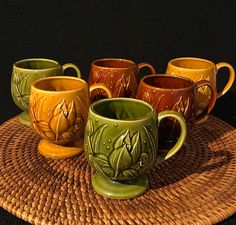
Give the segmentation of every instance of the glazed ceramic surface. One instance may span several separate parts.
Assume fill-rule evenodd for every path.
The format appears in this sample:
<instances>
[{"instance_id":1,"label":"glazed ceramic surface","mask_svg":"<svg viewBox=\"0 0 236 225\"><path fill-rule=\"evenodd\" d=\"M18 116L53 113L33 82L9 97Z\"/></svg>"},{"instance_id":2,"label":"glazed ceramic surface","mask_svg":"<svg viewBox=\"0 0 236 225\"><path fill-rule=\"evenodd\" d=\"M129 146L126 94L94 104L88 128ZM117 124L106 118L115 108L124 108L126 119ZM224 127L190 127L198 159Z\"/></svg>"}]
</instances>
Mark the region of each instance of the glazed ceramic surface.
<instances>
[{"instance_id":1,"label":"glazed ceramic surface","mask_svg":"<svg viewBox=\"0 0 236 225\"><path fill-rule=\"evenodd\" d=\"M53 60L48 59L36 58L28 59L19 61L13 64L13 68L11 82L11 91L13 99L15 103L18 107L24 111L24 113L20 114L19 118L22 123L29 125L28 110L29 112L29 101L31 86L32 82L39 79L51 76L59 75L63 75L65 69L70 68L75 69L77 76L80 77L80 72L79 68L75 65L70 63L62 65L62 66L57 62Z\"/></svg>"},{"instance_id":2,"label":"glazed ceramic surface","mask_svg":"<svg viewBox=\"0 0 236 225\"><path fill-rule=\"evenodd\" d=\"M89 85L96 83L102 83L108 87L109 87L112 92L112 97L135 97L137 89L138 83L138 74L140 69L145 67L149 68L151 72L150 74L155 74L155 69L151 65L147 63L143 63L137 64L132 61L124 59L110 58L100 59L93 61L91 67L89 77ZM102 91L96 91L98 92L93 94L93 98L102 95Z\"/></svg>"},{"instance_id":3,"label":"glazed ceramic surface","mask_svg":"<svg viewBox=\"0 0 236 225\"><path fill-rule=\"evenodd\" d=\"M203 80L198 81L195 83L191 80L187 78L175 76L165 75L160 74L158 75L154 75L146 76L140 81L136 97L151 104L156 111L158 113L166 109L175 111L181 113L190 129L195 123L199 121L209 113L210 113L213 108L215 104L217 93L214 87L209 81ZM167 119L160 124L161 128L161 132L159 134L159 140L162 141L166 140L171 141L177 140L180 132L180 127L176 120L171 119ZM196 100L198 92L201 88L205 88L209 86L210 92L210 102L205 111L201 111L201 113L197 114L198 109L197 100Z\"/></svg>"},{"instance_id":4,"label":"glazed ceramic surface","mask_svg":"<svg viewBox=\"0 0 236 225\"><path fill-rule=\"evenodd\" d=\"M89 116L86 128L84 141L86 154L92 164L97 172L92 179L92 183L95 190L102 195L113 198L132 198L141 194L147 189L148 185L146 177L142 174L153 166L157 160L160 162L171 157L180 149L184 142L186 135L186 125L184 119L179 113L172 111L163 111L157 116L151 105L139 100L128 98L112 98L98 101L92 104L89 109ZM157 150L158 126L161 120L167 117L171 117L177 119L181 125L181 134L178 142L173 148L168 150L162 155L157 155Z\"/></svg>"},{"instance_id":5,"label":"glazed ceramic surface","mask_svg":"<svg viewBox=\"0 0 236 225\"><path fill-rule=\"evenodd\" d=\"M213 86L217 89L216 83L218 70L222 68L227 68L229 71L229 77L228 81L222 91L218 92L217 96L218 98L225 94L230 88L234 82L235 76L234 68L229 64L225 62L221 62L216 64L208 60L199 58L189 57L181 57L183 58L178 58L170 60L167 65L166 74L175 75L186 77L192 79L193 81L206 80L210 81ZM199 92L197 97L198 105L199 105L201 110L207 109L206 108L209 103L210 95L210 91L207 87L202 87Z\"/></svg>"},{"instance_id":6,"label":"glazed ceramic surface","mask_svg":"<svg viewBox=\"0 0 236 225\"><path fill-rule=\"evenodd\" d=\"M74 149L68 148L64 148L64 153L62 147L57 147L52 144L61 145L66 145L73 147L74 142L83 136L88 114L88 110L90 103L89 89L86 81L73 77L58 76L54 77L45 78L35 81L32 85L30 99L30 121L33 128L44 140L39 146L40 147L39 151L44 155L50 157L58 157L71 156L68 152ZM103 85L96 84L90 87L90 92L96 88L103 88ZM49 150L54 152L51 156ZM107 94L111 97L111 92ZM58 148L60 151L56 152ZM107 91L106 86L105 89Z\"/></svg>"}]
</instances>

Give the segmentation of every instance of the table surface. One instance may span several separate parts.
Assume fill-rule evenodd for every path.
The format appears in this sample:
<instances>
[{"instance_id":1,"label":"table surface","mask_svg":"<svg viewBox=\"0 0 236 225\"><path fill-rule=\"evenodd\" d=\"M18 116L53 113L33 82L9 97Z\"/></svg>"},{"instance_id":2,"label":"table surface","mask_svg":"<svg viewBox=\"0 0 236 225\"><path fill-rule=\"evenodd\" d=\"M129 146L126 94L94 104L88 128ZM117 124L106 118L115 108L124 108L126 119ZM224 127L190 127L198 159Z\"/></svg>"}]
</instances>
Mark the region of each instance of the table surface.
<instances>
[{"instance_id":1,"label":"table surface","mask_svg":"<svg viewBox=\"0 0 236 225\"><path fill-rule=\"evenodd\" d=\"M217 100L217 102L215 107L211 114L232 125L232 126L236 127L236 113L233 108L232 104L236 98L236 93L232 92L229 92L221 98ZM0 207L0 225L6 224L17 225L23 225L30 224L18 218L6 211ZM219 225L221 225L236 224L236 214L234 214L234 215L219 223ZM6 112L0 119L0 123L2 123L10 118L15 115L16 115L14 111L9 111L6 115Z\"/></svg>"}]
</instances>

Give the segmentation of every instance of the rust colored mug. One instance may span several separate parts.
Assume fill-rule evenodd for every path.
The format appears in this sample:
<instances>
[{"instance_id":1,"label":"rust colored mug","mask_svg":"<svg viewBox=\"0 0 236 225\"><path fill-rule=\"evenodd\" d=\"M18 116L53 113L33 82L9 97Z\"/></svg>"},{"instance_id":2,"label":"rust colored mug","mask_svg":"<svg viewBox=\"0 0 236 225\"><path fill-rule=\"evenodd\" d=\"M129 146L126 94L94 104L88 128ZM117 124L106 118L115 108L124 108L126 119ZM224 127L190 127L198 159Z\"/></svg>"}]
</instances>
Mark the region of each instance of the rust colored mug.
<instances>
[{"instance_id":1,"label":"rust colored mug","mask_svg":"<svg viewBox=\"0 0 236 225\"><path fill-rule=\"evenodd\" d=\"M79 154L83 149L83 137L88 115L88 111L90 103L90 93L94 91L95 89L100 88L104 89L111 98L111 94L108 88L101 84L95 84L89 87L86 81L75 77L57 76L36 80L31 87L30 102L30 120L32 127L38 135L39 134L42 139L38 146L38 151L44 156L52 158L67 158Z\"/></svg>"},{"instance_id":2,"label":"rust colored mug","mask_svg":"<svg viewBox=\"0 0 236 225\"><path fill-rule=\"evenodd\" d=\"M157 113L167 109L179 112L185 119L188 129L189 129L196 123L209 114L213 108L215 104L217 94L216 90L212 84L208 81L204 80L197 81L196 83L191 80L187 78L182 77L158 74L159 75L151 75L143 77L140 82L139 85L136 98L140 99L147 102L153 106ZM159 139L160 141L165 140L170 143L176 141L179 134L180 130L178 123L176 123L176 120L167 119L160 124L162 132L159 134L164 134ZM197 114L198 109L197 100L197 94L202 87L209 87L210 91L210 101L206 109Z\"/></svg>"},{"instance_id":3,"label":"rust colored mug","mask_svg":"<svg viewBox=\"0 0 236 225\"><path fill-rule=\"evenodd\" d=\"M89 85L96 83L101 83L107 86L112 92L112 97L135 97L138 85L138 74L141 68L148 67L153 75L156 73L154 67L147 63L141 63L137 65L136 63L130 60L125 59L111 58L106 58L104 59L99 59L92 62L89 77ZM97 90L92 94L92 98L100 98L105 93L101 90Z\"/></svg>"},{"instance_id":4,"label":"rust colored mug","mask_svg":"<svg viewBox=\"0 0 236 225\"><path fill-rule=\"evenodd\" d=\"M234 81L235 77L235 73L234 69L230 64L225 62L221 62L216 64L208 60L199 58L189 57L182 57L180 58L176 58L169 61L167 66L166 73L167 74L180 76L189 78L196 82L200 80L206 80L210 81L213 86L217 89L217 85L216 84L218 71L222 68L227 68L229 71L229 77L227 82L225 86L222 90L217 93L217 98L223 96L231 87ZM209 104L210 92L209 88L202 87L198 93L197 98L198 103L200 110L205 110L208 104Z\"/></svg>"}]
</instances>

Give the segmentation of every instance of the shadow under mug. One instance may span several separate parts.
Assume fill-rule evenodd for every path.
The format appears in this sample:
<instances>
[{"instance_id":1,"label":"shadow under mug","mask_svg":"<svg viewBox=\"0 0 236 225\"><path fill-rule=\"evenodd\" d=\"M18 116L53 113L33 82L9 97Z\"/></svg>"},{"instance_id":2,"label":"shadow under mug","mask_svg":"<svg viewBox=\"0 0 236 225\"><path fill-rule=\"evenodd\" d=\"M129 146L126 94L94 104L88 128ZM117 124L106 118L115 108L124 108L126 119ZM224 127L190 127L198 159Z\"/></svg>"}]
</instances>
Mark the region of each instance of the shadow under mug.
<instances>
[{"instance_id":1,"label":"shadow under mug","mask_svg":"<svg viewBox=\"0 0 236 225\"><path fill-rule=\"evenodd\" d=\"M155 74L156 72L153 66L147 63L139 63L138 65L134 62L130 60L125 59L113 58L106 58L102 59L98 59L93 61L91 65L89 76L89 82L88 80L89 85L96 83L102 83L108 87L112 92L112 97L135 97L137 89L138 83L138 77L139 71L143 68L147 67L152 72L149 74ZM103 97L103 91L98 90L92 94L92 98L98 99Z\"/></svg>"},{"instance_id":2,"label":"shadow under mug","mask_svg":"<svg viewBox=\"0 0 236 225\"><path fill-rule=\"evenodd\" d=\"M188 130L197 123L202 120L210 113L214 106L216 101L217 96L217 92L213 85L207 80L202 80L195 82L187 78L182 77L178 76L174 76L163 74L159 74L155 75L151 75L143 77L140 82L139 85L136 98L144 101L149 103L155 110L158 113L164 110L172 110L180 113L185 119L188 129ZM159 136L159 144L160 148L166 148L163 146L173 145L177 140L179 136L180 132L180 127L176 120L171 119L164 119L160 125L162 131ZM210 100L208 105L206 109L199 111L198 108L197 96L201 88L205 88L208 87L210 91Z\"/></svg>"},{"instance_id":3,"label":"shadow under mug","mask_svg":"<svg viewBox=\"0 0 236 225\"><path fill-rule=\"evenodd\" d=\"M220 62L216 64L208 60L199 58L191 57L183 57L179 58L176 58L169 61L167 66L166 73L170 75L175 75L189 78L196 82L200 80L207 80L217 89L217 77L218 71L222 68L227 68L229 72L228 80L223 89L217 93L217 98L223 96L231 87L234 81L235 77L235 72L233 66L228 63L224 62ZM200 110L205 110L209 102L210 96L210 92L209 88L202 87L198 93L197 99Z\"/></svg>"},{"instance_id":4,"label":"shadow under mug","mask_svg":"<svg viewBox=\"0 0 236 225\"><path fill-rule=\"evenodd\" d=\"M32 83L36 80L47 77L59 75L62 75L67 68L72 68L76 71L77 77L81 78L81 74L79 68L75 65L71 63L66 63L68 64L61 65L56 61L50 59L38 58L29 58L31 59L26 59L18 61L13 64L12 76L11 79L11 91L12 97L16 105L23 111L18 117L21 123L30 126L29 117L29 101L31 86Z\"/></svg>"},{"instance_id":5,"label":"shadow under mug","mask_svg":"<svg viewBox=\"0 0 236 225\"><path fill-rule=\"evenodd\" d=\"M32 127L36 133L40 135L43 140L41 140L38 146L38 151L46 157L55 158L67 158L78 154L83 151L83 137L88 115L88 110L90 103L90 93L96 89L100 88L107 92L107 96L111 97L111 93L108 88L101 84L94 84L89 89L86 81L75 77L63 76L56 76L41 79L33 82L31 90L30 101L30 120Z\"/></svg>"},{"instance_id":6,"label":"shadow under mug","mask_svg":"<svg viewBox=\"0 0 236 225\"><path fill-rule=\"evenodd\" d=\"M171 157L181 149L186 137L186 126L184 118L178 112L167 110L161 112L157 114L150 104L143 101L131 98L123 98L118 98L105 99L92 103L89 108L89 113L88 120L85 131L84 143L86 156L96 170L95 174L92 177L92 185L95 191L106 197L117 199L127 199L136 197L144 193L148 187L148 181L144 173L155 165ZM178 120L181 126L181 132L178 141L174 146L163 153L159 155L157 150L158 134L162 132L159 125L162 120L167 117L171 117Z\"/></svg>"}]
</instances>

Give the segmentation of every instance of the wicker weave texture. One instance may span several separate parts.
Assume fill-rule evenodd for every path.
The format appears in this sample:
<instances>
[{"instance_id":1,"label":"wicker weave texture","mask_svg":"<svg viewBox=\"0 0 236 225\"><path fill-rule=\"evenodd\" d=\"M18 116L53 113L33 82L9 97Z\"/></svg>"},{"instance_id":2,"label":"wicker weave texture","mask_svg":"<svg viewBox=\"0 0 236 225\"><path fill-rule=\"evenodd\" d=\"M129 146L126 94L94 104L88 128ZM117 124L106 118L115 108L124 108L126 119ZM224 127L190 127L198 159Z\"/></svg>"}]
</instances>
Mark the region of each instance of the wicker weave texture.
<instances>
[{"instance_id":1,"label":"wicker weave texture","mask_svg":"<svg viewBox=\"0 0 236 225\"><path fill-rule=\"evenodd\" d=\"M211 116L203 125L195 127L189 134L185 145L179 153L172 158L150 170L147 174L149 179L150 189L143 196L130 200L114 200L102 197L93 191L90 180L93 171L85 158L84 154L68 159L48 159L40 155L37 151L39 137L29 128L19 123L15 117L0 126L0 206L15 215L33 224L53 225L58 224L147 224L214 224L228 217L236 212L236 130L225 122Z\"/></svg>"}]
</instances>

